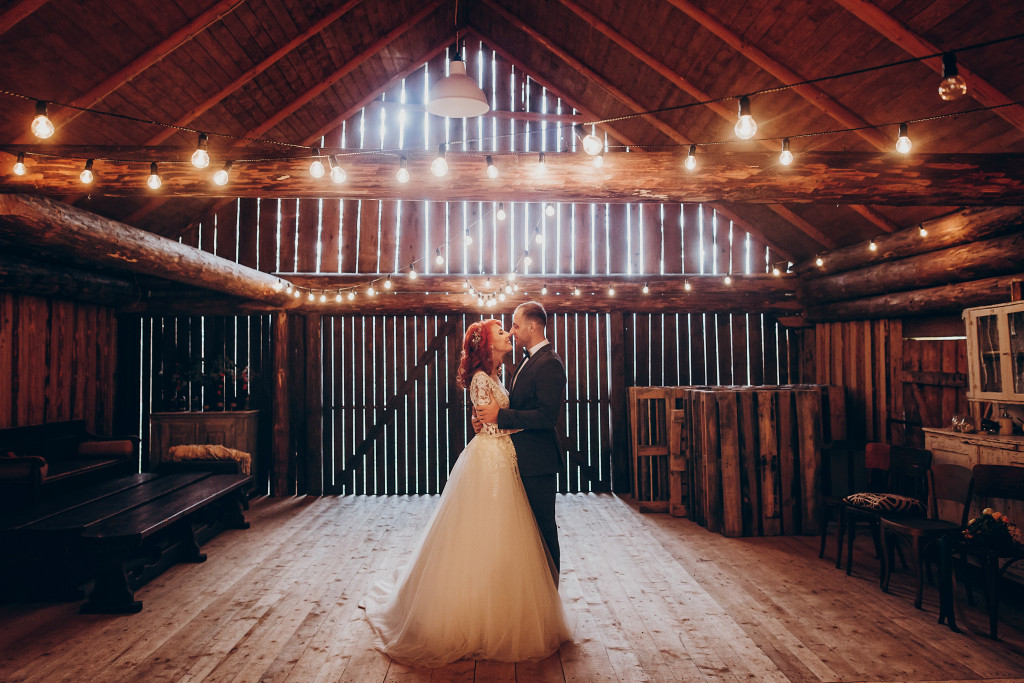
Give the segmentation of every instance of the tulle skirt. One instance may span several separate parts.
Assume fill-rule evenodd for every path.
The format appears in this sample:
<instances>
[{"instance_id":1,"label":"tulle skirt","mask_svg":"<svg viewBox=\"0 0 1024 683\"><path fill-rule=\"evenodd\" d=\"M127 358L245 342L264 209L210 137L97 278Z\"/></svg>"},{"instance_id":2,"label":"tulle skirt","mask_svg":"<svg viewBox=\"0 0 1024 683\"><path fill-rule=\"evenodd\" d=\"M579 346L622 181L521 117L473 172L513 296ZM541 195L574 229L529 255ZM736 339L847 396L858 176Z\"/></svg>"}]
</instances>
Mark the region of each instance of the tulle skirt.
<instances>
[{"instance_id":1,"label":"tulle skirt","mask_svg":"<svg viewBox=\"0 0 1024 683\"><path fill-rule=\"evenodd\" d=\"M541 659L554 653L572 635L553 578L553 564L538 530L515 464L515 451L508 436L475 436L456 462L437 507L407 565L373 586L362 604L377 637L376 647L397 661L417 666L436 667L464 658L512 662Z\"/></svg>"}]
</instances>

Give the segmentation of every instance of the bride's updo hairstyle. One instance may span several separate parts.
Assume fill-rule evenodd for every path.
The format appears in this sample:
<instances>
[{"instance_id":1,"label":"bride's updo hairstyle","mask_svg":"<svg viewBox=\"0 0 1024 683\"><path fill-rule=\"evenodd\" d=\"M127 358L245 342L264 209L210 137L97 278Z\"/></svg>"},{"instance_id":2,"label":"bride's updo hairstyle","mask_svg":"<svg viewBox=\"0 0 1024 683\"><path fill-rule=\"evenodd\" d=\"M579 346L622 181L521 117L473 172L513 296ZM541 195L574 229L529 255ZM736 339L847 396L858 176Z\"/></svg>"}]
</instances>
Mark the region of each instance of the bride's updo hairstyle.
<instances>
[{"instance_id":1,"label":"bride's updo hairstyle","mask_svg":"<svg viewBox=\"0 0 1024 683\"><path fill-rule=\"evenodd\" d=\"M500 322L496 319L490 319L473 323L467 328L463 342L460 363L456 379L456 383L459 388L464 389L468 387L474 374L481 370L490 375L494 370L491 351L491 341L495 330L500 328Z\"/></svg>"}]
</instances>

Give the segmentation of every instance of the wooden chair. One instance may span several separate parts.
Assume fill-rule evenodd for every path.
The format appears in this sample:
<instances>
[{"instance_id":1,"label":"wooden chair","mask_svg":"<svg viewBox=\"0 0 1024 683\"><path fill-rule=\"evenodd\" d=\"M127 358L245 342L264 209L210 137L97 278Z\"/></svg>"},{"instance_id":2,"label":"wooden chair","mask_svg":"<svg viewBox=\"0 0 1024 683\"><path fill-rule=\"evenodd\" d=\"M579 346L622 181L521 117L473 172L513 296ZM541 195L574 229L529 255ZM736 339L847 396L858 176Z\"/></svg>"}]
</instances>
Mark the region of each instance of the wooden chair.
<instances>
[{"instance_id":1,"label":"wooden chair","mask_svg":"<svg viewBox=\"0 0 1024 683\"><path fill-rule=\"evenodd\" d=\"M999 583L1007 568L1014 563L1024 558L1024 546L1016 544L1008 547L990 547L976 540L966 542L961 535L943 537L943 542L952 556L959 559L961 565L966 564L968 558L976 558L980 564L985 583L985 597L989 614L990 636L993 640L997 639ZM988 499L993 498L1011 501L1024 501L1024 468L1015 466L978 464L973 467L973 498L981 499L983 503ZM941 607L939 623L947 619L951 629L957 630L952 603L952 591L948 591L949 597Z\"/></svg>"},{"instance_id":2,"label":"wooden chair","mask_svg":"<svg viewBox=\"0 0 1024 683\"><path fill-rule=\"evenodd\" d=\"M972 487L972 471L968 468L955 465L935 465L927 472L929 513L927 518L890 517L883 515L880 521L880 528L883 539L883 555L881 589L887 593L893 569L896 544L901 539L909 542L916 586L914 605L918 610L922 607L924 570L927 565L925 555L939 539L947 534L960 532L966 525L969 513ZM940 501L950 502L959 507L959 517L953 520L940 517Z\"/></svg>"},{"instance_id":3,"label":"wooden chair","mask_svg":"<svg viewBox=\"0 0 1024 683\"><path fill-rule=\"evenodd\" d=\"M845 506L844 497L856 490L855 473L863 470L863 460L865 448L865 442L836 440L823 447L822 452L823 469L820 514L819 518L820 538L819 558L823 558L827 542L830 522L834 518L836 522L837 555L837 569L840 565L842 550L841 539L838 529L842 521L842 513ZM861 461L859 468L857 462Z\"/></svg>"},{"instance_id":4,"label":"wooden chair","mask_svg":"<svg viewBox=\"0 0 1024 683\"><path fill-rule=\"evenodd\" d=\"M841 545L844 537L847 543L846 573L851 575L854 543L859 524L865 526L871 531L877 557L881 559L883 554L880 536L880 521L883 514L892 515L926 517L927 481L926 475L931 466L931 451L909 447L875 443L868 443L865 453L865 464L872 471L872 483L882 479L887 483L881 490L871 490L846 496L839 531ZM837 567L841 566L841 558L837 556Z\"/></svg>"}]
</instances>

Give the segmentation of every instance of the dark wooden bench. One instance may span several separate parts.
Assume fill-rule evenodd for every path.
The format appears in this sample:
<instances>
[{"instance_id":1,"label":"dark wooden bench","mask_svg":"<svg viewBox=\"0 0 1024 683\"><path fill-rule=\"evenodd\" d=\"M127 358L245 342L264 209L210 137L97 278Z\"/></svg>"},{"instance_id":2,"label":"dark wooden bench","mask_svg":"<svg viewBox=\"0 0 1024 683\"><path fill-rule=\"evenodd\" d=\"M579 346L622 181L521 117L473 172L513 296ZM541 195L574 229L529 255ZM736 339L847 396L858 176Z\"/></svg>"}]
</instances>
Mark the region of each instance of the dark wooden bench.
<instances>
[{"instance_id":1,"label":"dark wooden bench","mask_svg":"<svg viewBox=\"0 0 1024 683\"><path fill-rule=\"evenodd\" d=\"M243 489L252 482L250 476L190 472L161 475L139 474L105 482L77 493L62 501L51 501L0 518L0 537L6 547L16 548L50 596L64 599L81 597L76 587L89 578L95 578L94 588L82 612L123 613L138 612L142 604L134 600L133 590L176 561L203 561L198 545L224 528L248 528L242 513Z\"/></svg>"}]
</instances>

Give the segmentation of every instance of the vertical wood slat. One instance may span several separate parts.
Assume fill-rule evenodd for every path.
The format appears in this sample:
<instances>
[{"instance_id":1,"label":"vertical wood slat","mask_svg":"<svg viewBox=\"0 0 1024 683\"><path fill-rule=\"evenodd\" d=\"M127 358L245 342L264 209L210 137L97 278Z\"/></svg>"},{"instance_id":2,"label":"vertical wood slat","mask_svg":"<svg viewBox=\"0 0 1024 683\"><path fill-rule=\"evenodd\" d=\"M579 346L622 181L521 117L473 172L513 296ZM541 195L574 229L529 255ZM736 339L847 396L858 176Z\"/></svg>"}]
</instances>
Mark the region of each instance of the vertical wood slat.
<instances>
[{"instance_id":1,"label":"vertical wood slat","mask_svg":"<svg viewBox=\"0 0 1024 683\"><path fill-rule=\"evenodd\" d=\"M291 404L289 374L290 315L282 312L274 315L274 371L273 434L271 495L280 496L290 495L288 473L290 462L290 408Z\"/></svg>"},{"instance_id":2,"label":"vertical wood slat","mask_svg":"<svg viewBox=\"0 0 1024 683\"><path fill-rule=\"evenodd\" d=\"M313 314L306 316L305 325L306 348L304 412L306 433L304 455L306 464L303 491L310 495L322 495L324 491L324 471L323 430L324 421L321 353L322 347L322 316Z\"/></svg>"}]
</instances>

